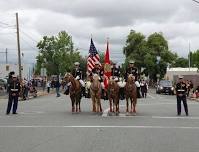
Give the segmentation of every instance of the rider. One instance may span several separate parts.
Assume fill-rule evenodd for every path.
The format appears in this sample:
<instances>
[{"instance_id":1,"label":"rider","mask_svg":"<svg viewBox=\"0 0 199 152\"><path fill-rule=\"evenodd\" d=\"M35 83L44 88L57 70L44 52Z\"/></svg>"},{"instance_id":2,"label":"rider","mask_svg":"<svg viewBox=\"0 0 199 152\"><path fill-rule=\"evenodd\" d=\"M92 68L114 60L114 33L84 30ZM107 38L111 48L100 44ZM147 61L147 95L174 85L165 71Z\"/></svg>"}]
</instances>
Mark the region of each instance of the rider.
<instances>
[{"instance_id":1,"label":"rider","mask_svg":"<svg viewBox=\"0 0 199 152\"><path fill-rule=\"evenodd\" d=\"M135 76L135 80L139 79L138 78L138 70L134 65L135 61L131 60L129 61L129 65L127 69L126 68L125 79L127 82L128 75L131 74L134 76Z\"/></svg>"},{"instance_id":2,"label":"rider","mask_svg":"<svg viewBox=\"0 0 199 152\"><path fill-rule=\"evenodd\" d=\"M95 63L95 67L93 68L91 73L90 74L91 78L94 74L97 74L99 77L99 81L102 82L103 82L103 78L104 72L102 68L100 66L100 62L98 61L96 62Z\"/></svg>"},{"instance_id":3,"label":"rider","mask_svg":"<svg viewBox=\"0 0 199 152\"><path fill-rule=\"evenodd\" d=\"M72 74L75 79L78 80L79 80L80 83L82 87L82 94L85 95L85 84L83 80L82 81L83 77L83 72L81 68L80 67L80 63L79 62L75 62L74 65L75 66L73 70L72 69Z\"/></svg>"},{"instance_id":4,"label":"rider","mask_svg":"<svg viewBox=\"0 0 199 152\"><path fill-rule=\"evenodd\" d=\"M111 74L114 80L119 81L120 73L119 67L118 69L116 66L116 62L114 62L112 63Z\"/></svg>"},{"instance_id":5,"label":"rider","mask_svg":"<svg viewBox=\"0 0 199 152\"><path fill-rule=\"evenodd\" d=\"M129 66L126 70L125 77L126 82L129 75L129 74L133 74L131 75L135 76L135 83L137 87L137 97L140 98L141 97L140 92L140 84L138 80L138 75L139 77L138 73L138 69L135 67L134 63L136 62L132 60L129 61Z\"/></svg>"}]
</instances>

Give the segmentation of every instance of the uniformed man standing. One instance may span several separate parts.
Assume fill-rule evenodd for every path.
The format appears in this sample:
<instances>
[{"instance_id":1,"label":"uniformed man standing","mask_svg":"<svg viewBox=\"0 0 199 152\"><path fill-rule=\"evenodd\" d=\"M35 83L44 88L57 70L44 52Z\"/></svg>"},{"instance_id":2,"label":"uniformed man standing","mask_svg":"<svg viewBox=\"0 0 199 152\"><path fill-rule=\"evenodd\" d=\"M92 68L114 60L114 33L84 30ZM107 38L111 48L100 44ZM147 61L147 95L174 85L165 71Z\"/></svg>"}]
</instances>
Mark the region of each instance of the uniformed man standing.
<instances>
[{"instance_id":1,"label":"uniformed man standing","mask_svg":"<svg viewBox=\"0 0 199 152\"><path fill-rule=\"evenodd\" d=\"M186 95L187 90L186 83L183 82L183 76L179 76L179 81L176 85L176 89L177 103L177 115L180 116L181 114L181 101L183 101L184 109L187 117L189 115L188 113L188 109Z\"/></svg>"},{"instance_id":2,"label":"uniformed man standing","mask_svg":"<svg viewBox=\"0 0 199 152\"><path fill-rule=\"evenodd\" d=\"M7 111L6 113L7 115L11 113L10 112L13 104L13 106L12 113L15 114L17 114L18 100L20 89L20 84L16 76L17 75L12 75L12 79L9 86L9 91L8 89L9 93L9 98L7 107Z\"/></svg>"},{"instance_id":3,"label":"uniformed man standing","mask_svg":"<svg viewBox=\"0 0 199 152\"><path fill-rule=\"evenodd\" d=\"M131 74L134 76L135 76L135 80L137 81L138 77L138 70L134 65L135 62L132 60L130 60L129 63L129 65L127 69L126 68L125 79L127 82L128 75Z\"/></svg>"},{"instance_id":4,"label":"uniformed man standing","mask_svg":"<svg viewBox=\"0 0 199 152\"><path fill-rule=\"evenodd\" d=\"M116 67L116 63L114 61L112 64L113 67L111 69L111 74L113 78L114 79L118 81L119 81L120 73L120 72L119 68Z\"/></svg>"}]
</instances>

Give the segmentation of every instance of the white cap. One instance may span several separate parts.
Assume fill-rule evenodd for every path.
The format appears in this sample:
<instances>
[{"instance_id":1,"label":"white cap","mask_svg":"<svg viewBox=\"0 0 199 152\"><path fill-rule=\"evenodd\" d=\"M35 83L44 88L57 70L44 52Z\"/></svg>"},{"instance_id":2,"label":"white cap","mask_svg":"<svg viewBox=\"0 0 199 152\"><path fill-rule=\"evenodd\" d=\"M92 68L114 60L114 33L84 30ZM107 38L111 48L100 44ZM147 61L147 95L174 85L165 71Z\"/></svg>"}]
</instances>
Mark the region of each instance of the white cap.
<instances>
[{"instance_id":1,"label":"white cap","mask_svg":"<svg viewBox=\"0 0 199 152\"><path fill-rule=\"evenodd\" d=\"M14 74L13 73L12 78L17 78L17 76L18 75Z\"/></svg>"},{"instance_id":2,"label":"white cap","mask_svg":"<svg viewBox=\"0 0 199 152\"><path fill-rule=\"evenodd\" d=\"M80 63L79 62L75 62L74 65L80 65Z\"/></svg>"},{"instance_id":3,"label":"white cap","mask_svg":"<svg viewBox=\"0 0 199 152\"><path fill-rule=\"evenodd\" d=\"M178 76L179 79L183 79L184 77L181 75Z\"/></svg>"},{"instance_id":4,"label":"white cap","mask_svg":"<svg viewBox=\"0 0 199 152\"><path fill-rule=\"evenodd\" d=\"M130 60L129 62L130 64L134 64L136 62L134 60Z\"/></svg>"},{"instance_id":5,"label":"white cap","mask_svg":"<svg viewBox=\"0 0 199 152\"><path fill-rule=\"evenodd\" d=\"M99 65L100 63L101 62L97 61L96 60L95 65Z\"/></svg>"}]
</instances>

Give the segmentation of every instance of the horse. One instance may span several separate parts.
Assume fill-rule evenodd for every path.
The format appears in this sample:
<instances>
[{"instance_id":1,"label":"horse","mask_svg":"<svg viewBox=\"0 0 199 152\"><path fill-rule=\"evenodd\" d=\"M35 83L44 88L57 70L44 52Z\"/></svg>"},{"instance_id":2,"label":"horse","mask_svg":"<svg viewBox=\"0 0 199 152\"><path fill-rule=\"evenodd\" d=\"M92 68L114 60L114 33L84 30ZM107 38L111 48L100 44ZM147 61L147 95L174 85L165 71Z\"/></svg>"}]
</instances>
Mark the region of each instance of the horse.
<instances>
[{"instance_id":1,"label":"horse","mask_svg":"<svg viewBox=\"0 0 199 152\"><path fill-rule=\"evenodd\" d=\"M71 84L69 88L69 92L72 105L72 112L81 112L81 106L80 108L81 98L81 85L79 81L74 78L72 74L68 73L66 73L64 79L67 82L65 83L69 83L70 82Z\"/></svg>"},{"instance_id":2,"label":"horse","mask_svg":"<svg viewBox=\"0 0 199 152\"><path fill-rule=\"evenodd\" d=\"M129 112L133 113L132 112L136 114L136 110L137 98L137 88L135 84L135 78L131 73L128 77L127 82L125 87L125 91L126 105L126 110L127 114L129 111L128 107L129 105L128 101L130 98L131 104L131 111Z\"/></svg>"},{"instance_id":3,"label":"horse","mask_svg":"<svg viewBox=\"0 0 199 152\"><path fill-rule=\"evenodd\" d=\"M110 112L115 112L116 114L116 116L119 112L119 89L120 89L118 84L117 83L114 79L110 78L108 85L108 95L110 107ZM113 104L113 111L112 108L112 102Z\"/></svg>"},{"instance_id":4,"label":"horse","mask_svg":"<svg viewBox=\"0 0 199 152\"><path fill-rule=\"evenodd\" d=\"M90 91L92 102L93 107L92 110L94 112L102 112L101 104L100 99L101 101L101 84L99 80L99 76L96 74L94 74L92 82L90 87Z\"/></svg>"}]
</instances>

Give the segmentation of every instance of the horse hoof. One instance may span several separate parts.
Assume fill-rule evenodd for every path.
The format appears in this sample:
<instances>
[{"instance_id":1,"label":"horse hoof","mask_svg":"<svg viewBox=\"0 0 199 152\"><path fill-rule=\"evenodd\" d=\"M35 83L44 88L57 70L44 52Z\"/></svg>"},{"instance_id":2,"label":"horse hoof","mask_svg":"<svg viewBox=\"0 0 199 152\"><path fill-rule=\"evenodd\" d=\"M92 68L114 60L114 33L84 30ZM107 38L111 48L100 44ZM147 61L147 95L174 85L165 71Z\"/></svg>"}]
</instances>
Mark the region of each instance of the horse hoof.
<instances>
[{"instance_id":1,"label":"horse hoof","mask_svg":"<svg viewBox=\"0 0 199 152\"><path fill-rule=\"evenodd\" d=\"M129 116L129 112L126 112L126 116Z\"/></svg>"}]
</instances>

